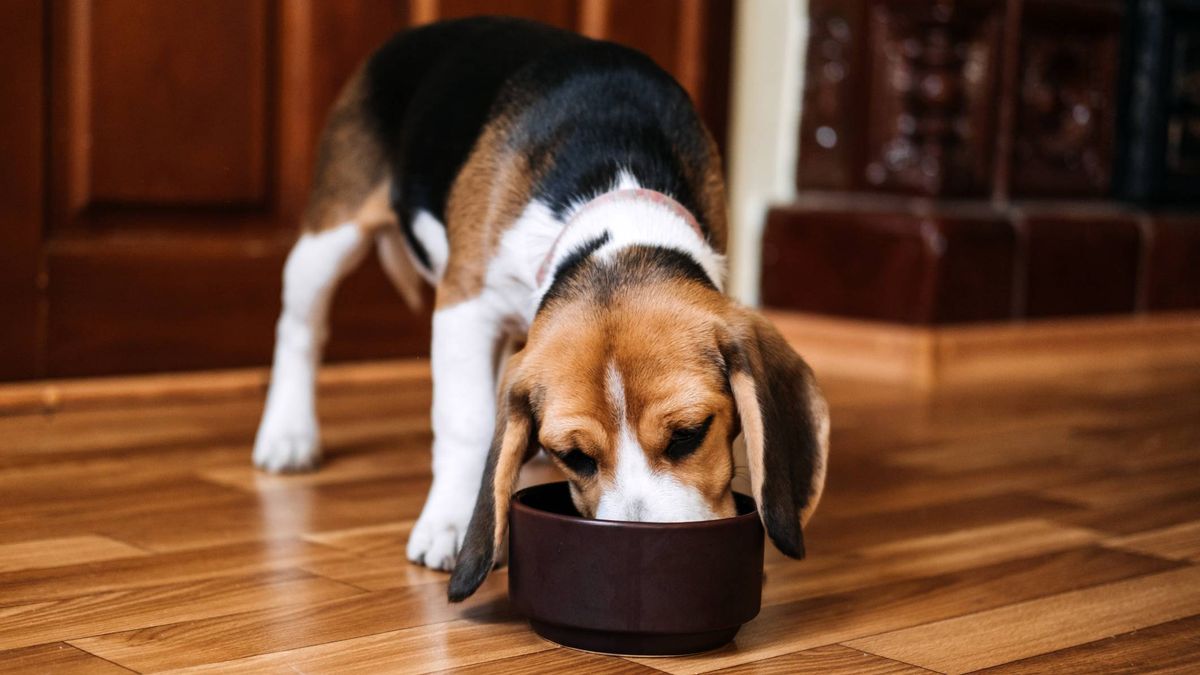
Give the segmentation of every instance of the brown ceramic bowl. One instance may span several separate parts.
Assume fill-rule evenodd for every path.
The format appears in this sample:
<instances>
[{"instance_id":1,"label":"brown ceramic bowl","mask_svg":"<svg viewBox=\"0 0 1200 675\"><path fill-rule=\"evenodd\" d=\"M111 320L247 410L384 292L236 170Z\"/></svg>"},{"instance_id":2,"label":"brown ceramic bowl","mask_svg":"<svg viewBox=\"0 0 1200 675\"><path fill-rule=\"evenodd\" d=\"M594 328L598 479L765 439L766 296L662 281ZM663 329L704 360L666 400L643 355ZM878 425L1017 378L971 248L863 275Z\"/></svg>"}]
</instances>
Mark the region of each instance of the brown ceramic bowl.
<instances>
[{"instance_id":1,"label":"brown ceramic bowl","mask_svg":"<svg viewBox=\"0 0 1200 675\"><path fill-rule=\"evenodd\" d=\"M673 655L700 652L718 647L732 640L742 624L757 616L760 608L763 573L763 531L752 499L736 493L737 516L718 520L678 523L642 523L585 519L579 516L571 501L567 482L558 482L526 488L513 496L510 514L509 591L515 608L529 618L533 629L543 637L565 646L596 652L629 655Z\"/></svg>"}]
</instances>

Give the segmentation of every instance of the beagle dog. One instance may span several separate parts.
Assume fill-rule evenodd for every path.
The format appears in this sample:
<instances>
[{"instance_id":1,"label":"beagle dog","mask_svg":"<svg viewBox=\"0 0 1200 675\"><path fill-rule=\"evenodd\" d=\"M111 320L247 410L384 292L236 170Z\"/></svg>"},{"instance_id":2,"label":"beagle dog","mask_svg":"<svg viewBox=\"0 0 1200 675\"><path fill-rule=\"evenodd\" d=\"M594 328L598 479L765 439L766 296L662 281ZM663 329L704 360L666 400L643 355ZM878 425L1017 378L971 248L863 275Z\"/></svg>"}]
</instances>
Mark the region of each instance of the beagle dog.
<instances>
[{"instance_id":1,"label":"beagle dog","mask_svg":"<svg viewBox=\"0 0 1200 675\"><path fill-rule=\"evenodd\" d=\"M419 276L436 285L432 348L432 487L406 547L410 561L452 572L448 597L456 602L472 594L504 552L508 504L523 462L542 448L568 477L574 504L585 518L662 522L733 516L734 440L743 434L751 490L770 538L784 554L804 556L803 526L818 504L825 476L829 425L827 407L808 367L769 322L725 297L726 206L718 150L682 88L646 56L623 47L517 19L479 18L434 24L401 33L377 50L349 82L334 107L321 141L315 180L301 235L287 259L271 382L253 456L256 466L275 472L312 469L320 455L314 388L332 294L338 281L375 245L384 267L410 305L420 303Z\"/></svg>"}]
</instances>

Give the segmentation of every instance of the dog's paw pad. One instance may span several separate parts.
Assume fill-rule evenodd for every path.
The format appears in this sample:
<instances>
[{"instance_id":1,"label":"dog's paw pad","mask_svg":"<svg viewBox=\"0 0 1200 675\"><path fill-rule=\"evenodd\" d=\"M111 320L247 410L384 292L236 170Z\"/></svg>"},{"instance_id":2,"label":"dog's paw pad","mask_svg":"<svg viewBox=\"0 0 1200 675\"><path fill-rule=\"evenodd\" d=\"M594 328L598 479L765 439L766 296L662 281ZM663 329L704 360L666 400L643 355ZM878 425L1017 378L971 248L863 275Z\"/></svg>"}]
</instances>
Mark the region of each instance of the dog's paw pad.
<instances>
[{"instance_id":1,"label":"dog's paw pad","mask_svg":"<svg viewBox=\"0 0 1200 675\"><path fill-rule=\"evenodd\" d=\"M289 431L274 433L261 433L256 441L253 456L254 464L260 469L273 473L300 472L315 469L320 459L320 451L319 436L315 430L309 431Z\"/></svg>"}]
</instances>

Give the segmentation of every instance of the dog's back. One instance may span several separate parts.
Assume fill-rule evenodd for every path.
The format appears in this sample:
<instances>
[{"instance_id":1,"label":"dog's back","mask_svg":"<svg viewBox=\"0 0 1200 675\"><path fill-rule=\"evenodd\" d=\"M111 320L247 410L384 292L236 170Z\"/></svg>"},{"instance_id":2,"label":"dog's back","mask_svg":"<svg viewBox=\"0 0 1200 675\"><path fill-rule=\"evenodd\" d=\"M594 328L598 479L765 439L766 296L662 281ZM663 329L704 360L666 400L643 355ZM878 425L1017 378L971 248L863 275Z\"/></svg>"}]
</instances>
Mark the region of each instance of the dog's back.
<instances>
[{"instance_id":1,"label":"dog's back","mask_svg":"<svg viewBox=\"0 0 1200 675\"><path fill-rule=\"evenodd\" d=\"M385 171L391 178L389 201L415 257L430 272L436 267L418 230L418 218L423 212L439 225L450 225L447 212L456 183L487 127L503 127L504 143L528 161L526 169L532 178L529 197L549 206L556 217L617 181L620 170L634 173L643 186L671 194L699 216L707 231L715 209L703 202L704 171L716 158L709 137L682 88L646 56L633 50L528 21L494 17L467 19L431 25L399 34L372 55L362 74L360 103L366 123L384 152ZM724 249L724 227L720 222L714 243Z\"/></svg>"},{"instance_id":2,"label":"dog's back","mask_svg":"<svg viewBox=\"0 0 1200 675\"><path fill-rule=\"evenodd\" d=\"M519 70L558 51L588 43L587 38L532 22L490 16L435 24L399 33L373 54L366 66L364 76L364 109L384 150L395 183L391 203L404 222L422 209L444 223L446 202L453 182L510 81Z\"/></svg>"}]
</instances>

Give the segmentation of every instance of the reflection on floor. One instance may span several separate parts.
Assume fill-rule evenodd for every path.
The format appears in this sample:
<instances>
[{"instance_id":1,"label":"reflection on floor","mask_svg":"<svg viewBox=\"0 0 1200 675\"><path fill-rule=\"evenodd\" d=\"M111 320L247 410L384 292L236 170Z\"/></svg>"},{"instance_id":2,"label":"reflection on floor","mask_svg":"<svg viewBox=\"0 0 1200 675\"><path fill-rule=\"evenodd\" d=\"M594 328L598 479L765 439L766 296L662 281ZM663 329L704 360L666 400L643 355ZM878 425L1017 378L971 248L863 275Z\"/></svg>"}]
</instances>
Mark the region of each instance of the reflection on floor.
<instances>
[{"instance_id":1,"label":"reflection on floor","mask_svg":"<svg viewBox=\"0 0 1200 675\"><path fill-rule=\"evenodd\" d=\"M390 366L396 377L344 377L321 402L328 461L318 473L286 477L262 476L249 465L250 444L261 403L257 372L247 386L205 387L205 376L188 376L161 390L122 385L137 395L107 398L101 385L49 412L15 404L0 411L0 672L151 671L198 667L235 671L470 671L704 672L960 672L992 667L1015 672L1200 667L1200 414L1200 372L1179 369L1094 379L936 393L931 396L846 380L824 382L834 412L829 490L807 534L810 559L796 564L769 552L763 611L728 648L705 655L663 659L622 659L573 652L538 639L507 606L505 573L499 572L464 606L445 603L445 575L407 564L403 546L428 484L429 382L421 365Z\"/></svg>"}]
</instances>

